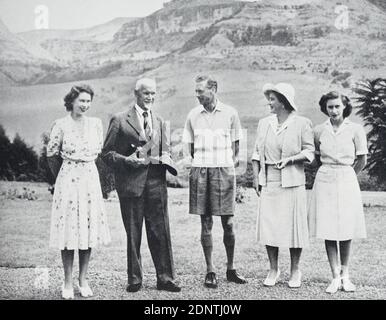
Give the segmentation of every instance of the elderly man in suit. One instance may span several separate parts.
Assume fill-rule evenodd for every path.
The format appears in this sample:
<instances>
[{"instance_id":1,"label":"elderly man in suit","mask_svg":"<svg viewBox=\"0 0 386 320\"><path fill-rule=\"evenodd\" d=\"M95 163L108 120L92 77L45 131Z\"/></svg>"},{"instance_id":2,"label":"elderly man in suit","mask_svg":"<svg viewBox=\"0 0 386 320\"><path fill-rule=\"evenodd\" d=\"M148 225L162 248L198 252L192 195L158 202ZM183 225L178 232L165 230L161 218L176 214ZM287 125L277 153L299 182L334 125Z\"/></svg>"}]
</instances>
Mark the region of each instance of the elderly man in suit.
<instances>
[{"instance_id":1,"label":"elderly man in suit","mask_svg":"<svg viewBox=\"0 0 386 320\"><path fill-rule=\"evenodd\" d=\"M135 91L136 103L128 108L129 110L115 114L111 119L102 154L103 158L107 164L113 168L115 175L115 183L120 203L121 213L127 236L127 242L128 292L136 292L142 288L142 270L140 250L143 220L145 220L148 244L156 270L157 278L157 289L178 293L181 289L174 282L174 269L168 215L166 176L166 170L175 175L177 174L170 156L170 149L168 132L166 124L152 109L156 93L156 83L153 79L142 78L136 82Z\"/></svg>"}]
</instances>

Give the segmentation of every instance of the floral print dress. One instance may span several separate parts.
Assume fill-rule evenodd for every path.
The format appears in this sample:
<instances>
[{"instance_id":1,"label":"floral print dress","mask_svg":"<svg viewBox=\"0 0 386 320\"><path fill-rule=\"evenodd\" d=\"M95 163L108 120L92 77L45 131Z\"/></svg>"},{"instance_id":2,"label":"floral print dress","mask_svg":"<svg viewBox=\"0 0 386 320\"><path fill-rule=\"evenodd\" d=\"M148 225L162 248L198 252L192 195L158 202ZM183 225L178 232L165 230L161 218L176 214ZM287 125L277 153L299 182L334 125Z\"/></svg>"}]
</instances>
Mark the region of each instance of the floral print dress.
<instances>
[{"instance_id":1,"label":"floral print dress","mask_svg":"<svg viewBox=\"0 0 386 320\"><path fill-rule=\"evenodd\" d=\"M95 164L95 160L101 151L103 140L103 132L101 120L97 118L85 117L79 121L75 121L69 114L67 117L56 120L52 128L47 149L47 156L61 155L63 162L55 182L55 191L53 197L49 247L72 250L77 249L84 250L95 247L100 244L106 244L111 241L98 172Z\"/></svg>"}]
</instances>

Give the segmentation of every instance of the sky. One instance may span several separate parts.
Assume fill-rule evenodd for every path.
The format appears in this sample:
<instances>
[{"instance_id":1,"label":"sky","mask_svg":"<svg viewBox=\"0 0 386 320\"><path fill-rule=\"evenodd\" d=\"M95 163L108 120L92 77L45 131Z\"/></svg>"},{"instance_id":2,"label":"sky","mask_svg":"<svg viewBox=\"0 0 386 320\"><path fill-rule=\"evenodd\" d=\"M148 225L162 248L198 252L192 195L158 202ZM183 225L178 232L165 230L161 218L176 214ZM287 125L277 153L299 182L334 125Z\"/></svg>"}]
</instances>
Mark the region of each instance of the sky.
<instances>
[{"instance_id":1,"label":"sky","mask_svg":"<svg viewBox=\"0 0 386 320\"><path fill-rule=\"evenodd\" d=\"M36 26L40 27L46 27L48 21L48 28L53 29L76 29L89 27L107 22L117 17L141 17L146 16L163 7L163 3L170 0L0 0L0 18L10 31L14 33L36 29ZM48 9L48 15L46 16L43 11L36 11L40 4Z\"/></svg>"}]
</instances>

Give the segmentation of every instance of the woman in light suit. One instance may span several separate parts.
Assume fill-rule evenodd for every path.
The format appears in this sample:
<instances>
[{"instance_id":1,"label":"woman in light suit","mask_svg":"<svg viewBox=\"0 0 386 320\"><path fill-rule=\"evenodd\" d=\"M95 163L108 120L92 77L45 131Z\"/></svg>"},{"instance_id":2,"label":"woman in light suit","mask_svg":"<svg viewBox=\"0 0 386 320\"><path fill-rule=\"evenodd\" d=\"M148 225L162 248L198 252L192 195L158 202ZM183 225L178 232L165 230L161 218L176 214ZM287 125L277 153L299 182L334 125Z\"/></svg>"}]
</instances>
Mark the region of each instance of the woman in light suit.
<instances>
[{"instance_id":1,"label":"woman in light suit","mask_svg":"<svg viewBox=\"0 0 386 320\"><path fill-rule=\"evenodd\" d=\"M314 141L311 121L296 114L297 108L294 102L294 89L290 84L280 83L276 85L266 84L263 88L264 94L268 100L272 115L262 119L258 122L257 135L254 152L252 159L254 178L254 185L257 194L260 198L257 221L257 237L258 243L265 244L270 264L270 270L264 282L264 286L274 286L278 281L280 274L278 263L279 247L286 247L290 249L291 263L291 272L288 284L290 288L297 288L301 286L301 273L299 269L299 264L302 248L308 246L309 240L307 218L304 161L312 162L314 158Z\"/></svg>"}]
</instances>

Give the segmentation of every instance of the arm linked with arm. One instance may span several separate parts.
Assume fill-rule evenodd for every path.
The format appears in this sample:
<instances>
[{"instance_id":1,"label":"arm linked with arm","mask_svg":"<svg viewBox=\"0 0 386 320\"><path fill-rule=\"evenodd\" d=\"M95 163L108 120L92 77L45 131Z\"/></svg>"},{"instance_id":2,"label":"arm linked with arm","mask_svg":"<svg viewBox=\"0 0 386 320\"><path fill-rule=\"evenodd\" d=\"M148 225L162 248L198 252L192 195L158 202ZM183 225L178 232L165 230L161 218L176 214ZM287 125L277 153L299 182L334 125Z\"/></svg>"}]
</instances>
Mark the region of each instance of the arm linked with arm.
<instances>
[{"instance_id":1,"label":"arm linked with arm","mask_svg":"<svg viewBox=\"0 0 386 320\"><path fill-rule=\"evenodd\" d=\"M119 121L115 116L110 121L108 130L102 151L102 158L105 163L112 168L117 169L124 168L126 163L126 156L121 154L116 151L116 142L120 126Z\"/></svg>"},{"instance_id":2,"label":"arm linked with arm","mask_svg":"<svg viewBox=\"0 0 386 320\"><path fill-rule=\"evenodd\" d=\"M57 177L61 167L63 159L58 155L54 155L52 156L47 157L47 162L52 175L54 179L53 184L55 183Z\"/></svg>"}]
</instances>

